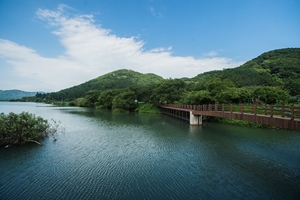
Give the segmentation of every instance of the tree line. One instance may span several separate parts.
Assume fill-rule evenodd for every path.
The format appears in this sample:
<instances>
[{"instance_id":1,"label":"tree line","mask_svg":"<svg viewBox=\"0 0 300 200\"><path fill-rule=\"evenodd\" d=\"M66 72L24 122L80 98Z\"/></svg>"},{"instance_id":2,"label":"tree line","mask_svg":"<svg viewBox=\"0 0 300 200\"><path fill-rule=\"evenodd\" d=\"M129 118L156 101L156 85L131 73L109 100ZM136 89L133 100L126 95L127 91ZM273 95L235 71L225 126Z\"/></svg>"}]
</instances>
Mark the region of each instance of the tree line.
<instances>
[{"instance_id":1,"label":"tree line","mask_svg":"<svg viewBox=\"0 0 300 200\"><path fill-rule=\"evenodd\" d=\"M21 99L24 101L32 101L52 103L55 102L67 102L71 105L104 108L115 110L134 110L138 104L136 102L153 103L159 102L161 103L190 104L236 103L280 104L293 104L298 103L300 96L300 48L287 48L267 52L255 58L236 68L211 71L197 75L193 78L171 79L165 79L154 74L144 74L130 70L123 69L112 72L91 80L79 85L59 91L45 94L37 93L35 97L28 97Z\"/></svg>"},{"instance_id":2,"label":"tree line","mask_svg":"<svg viewBox=\"0 0 300 200\"><path fill-rule=\"evenodd\" d=\"M193 89L193 84L180 79L166 79L155 84L141 87L129 87L122 89L110 89L102 91L98 90L91 90L85 93L85 95L70 101L68 105L73 106L102 108L109 109L116 111L132 111L136 109L139 103L154 103L158 102L166 104L216 104L214 103L223 104L221 103L227 104L231 103L236 104L242 103L247 104L255 103L262 104L294 104L298 102L298 98L290 96L289 91L279 86L260 86L238 87L230 80L218 78L213 78L202 86L197 90ZM64 102L60 98L56 99L52 99L48 98L47 94L43 94L37 93L35 97L30 97L32 101L49 103L56 102Z\"/></svg>"}]
</instances>

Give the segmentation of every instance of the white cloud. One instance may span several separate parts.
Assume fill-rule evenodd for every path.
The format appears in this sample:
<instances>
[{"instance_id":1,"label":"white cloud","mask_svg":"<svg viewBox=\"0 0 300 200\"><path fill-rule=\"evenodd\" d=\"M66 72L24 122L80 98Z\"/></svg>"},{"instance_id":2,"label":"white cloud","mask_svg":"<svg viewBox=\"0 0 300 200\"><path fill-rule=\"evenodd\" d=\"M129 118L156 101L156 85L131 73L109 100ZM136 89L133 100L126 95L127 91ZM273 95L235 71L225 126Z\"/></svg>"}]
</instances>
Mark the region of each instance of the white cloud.
<instances>
[{"instance_id":1,"label":"white cloud","mask_svg":"<svg viewBox=\"0 0 300 200\"><path fill-rule=\"evenodd\" d=\"M24 87L18 89L31 90L57 91L86 81L109 72L119 69L131 69L143 73L155 73L166 78L193 77L200 73L207 71L219 69L235 67L242 63L234 63L230 58L214 57L216 54L210 52L210 57L201 58L172 56L172 47L165 48L161 47L146 51L144 49L144 42L134 37L119 37L111 33L111 31L102 27L96 23L92 15L71 15L64 10L69 7L64 5L60 5L57 10L39 9L37 13L38 18L45 21L48 25L54 27L53 34L57 35L58 39L65 48L65 53L55 58L49 58L41 56L34 50L29 48L7 40L0 39L0 57L13 67L15 75L25 80Z\"/></svg>"},{"instance_id":2,"label":"white cloud","mask_svg":"<svg viewBox=\"0 0 300 200\"><path fill-rule=\"evenodd\" d=\"M151 15L157 18L162 18L163 16L164 15L160 12L156 12L155 8L152 6L150 6L149 9L148 9Z\"/></svg>"},{"instance_id":3,"label":"white cloud","mask_svg":"<svg viewBox=\"0 0 300 200\"><path fill-rule=\"evenodd\" d=\"M219 54L218 53L217 51L211 51L207 53L204 53L204 56L211 57L215 57Z\"/></svg>"}]
</instances>

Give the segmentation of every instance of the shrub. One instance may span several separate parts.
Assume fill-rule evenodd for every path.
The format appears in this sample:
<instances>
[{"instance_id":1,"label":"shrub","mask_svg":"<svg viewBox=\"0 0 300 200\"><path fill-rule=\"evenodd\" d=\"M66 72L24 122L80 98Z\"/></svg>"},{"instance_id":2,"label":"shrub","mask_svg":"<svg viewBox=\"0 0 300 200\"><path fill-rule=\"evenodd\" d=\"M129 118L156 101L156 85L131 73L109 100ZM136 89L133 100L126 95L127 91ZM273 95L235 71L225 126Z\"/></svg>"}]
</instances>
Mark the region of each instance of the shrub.
<instances>
[{"instance_id":1,"label":"shrub","mask_svg":"<svg viewBox=\"0 0 300 200\"><path fill-rule=\"evenodd\" d=\"M40 144L38 140L48 135L50 135L56 140L53 136L53 133L57 131L58 125L53 126L46 120L41 117L31 114L27 112L23 112L19 114L11 113L6 115L3 113L0 114L0 146L4 146L14 144L22 145L28 142L34 142Z\"/></svg>"}]
</instances>

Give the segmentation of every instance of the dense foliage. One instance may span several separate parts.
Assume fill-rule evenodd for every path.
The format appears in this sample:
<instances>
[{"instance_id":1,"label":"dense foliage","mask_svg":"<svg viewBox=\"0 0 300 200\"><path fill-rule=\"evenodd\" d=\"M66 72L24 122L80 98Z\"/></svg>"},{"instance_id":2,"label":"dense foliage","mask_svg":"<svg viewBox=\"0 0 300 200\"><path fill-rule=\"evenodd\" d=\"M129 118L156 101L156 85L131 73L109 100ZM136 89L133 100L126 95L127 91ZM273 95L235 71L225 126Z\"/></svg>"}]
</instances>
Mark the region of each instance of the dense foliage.
<instances>
[{"instance_id":1,"label":"dense foliage","mask_svg":"<svg viewBox=\"0 0 300 200\"><path fill-rule=\"evenodd\" d=\"M46 120L40 117L37 117L33 114L27 112L23 112L19 114L12 113L7 114L1 113L0 116L0 146L4 146L14 144L22 145L28 142L32 142L39 143L38 140L48 135L54 136L52 135L57 129L58 126L53 126Z\"/></svg>"},{"instance_id":2,"label":"dense foliage","mask_svg":"<svg viewBox=\"0 0 300 200\"><path fill-rule=\"evenodd\" d=\"M47 99L61 101L61 100L65 101L69 101L73 100L77 98L84 97L86 93L91 90L105 91L111 89L123 89L131 87L143 87L143 88L156 83L164 79L163 78L154 74L144 74L130 70L122 69L101 76L97 78L91 80L79 85L66 89L62 90L58 92L48 93L47 95Z\"/></svg>"},{"instance_id":3,"label":"dense foliage","mask_svg":"<svg viewBox=\"0 0 300 200\"><path fill-rule=\"evenodd\" d=\"M39 94L29 100L53 102L60 102L69 101L71 105L104 108L116 110L134 110L137 105L135 99L139 102L152 103L158 102L165 103L196 104L223 103L256 103L279 104L295 103L299 102L300 94L300 48L286 48L272 51L264 53L256 58L249 61L237 68L212 71L200 74L193 78L171 79L164 79L154 74L143 74L129 70L118 70L104 75L77 86L62 90L58 92L45 94ZM28 100L24 97L23 100Z\"/></svg>"},{"instance_id":4,"label":"dense foliage","mask_svg":"<svg viewBox=\"0 0 300 200\"><path fill-rule=\"evenodd\" d=\"M300 93L300 48L287 48L285 49L280 49L264 53L256 58L249 61L239 67L230 69L226 69L218 71L214 71L200 74L192 79L193 81L198 82L197 86L201 89L201 85L203 85L207 80L218 77L222 79L226 79L232 81L239 88L243 87L256 86L277 86L282 88L288 91L292 96L299 95Z\"/></svg>"}]
</instances>

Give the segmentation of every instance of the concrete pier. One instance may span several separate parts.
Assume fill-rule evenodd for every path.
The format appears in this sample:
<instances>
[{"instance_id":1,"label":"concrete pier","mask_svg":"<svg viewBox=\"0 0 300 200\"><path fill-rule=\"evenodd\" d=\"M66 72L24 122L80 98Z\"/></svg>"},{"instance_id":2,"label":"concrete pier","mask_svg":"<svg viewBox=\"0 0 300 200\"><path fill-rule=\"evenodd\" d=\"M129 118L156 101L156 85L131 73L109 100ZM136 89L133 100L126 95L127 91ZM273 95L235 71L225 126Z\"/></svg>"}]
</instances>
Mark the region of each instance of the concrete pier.
<instances>
[{"instance_id":1,"label":"concrete pier","mask_svg":"<svg viewBox=\"0 0 300 200\"><path fill-rule=\"evenodd\" d=\"M193 115L192 111L190 111L190 121L189 119L190 125L202 125L202 115Z\"/></svg>"}]
</instances>

